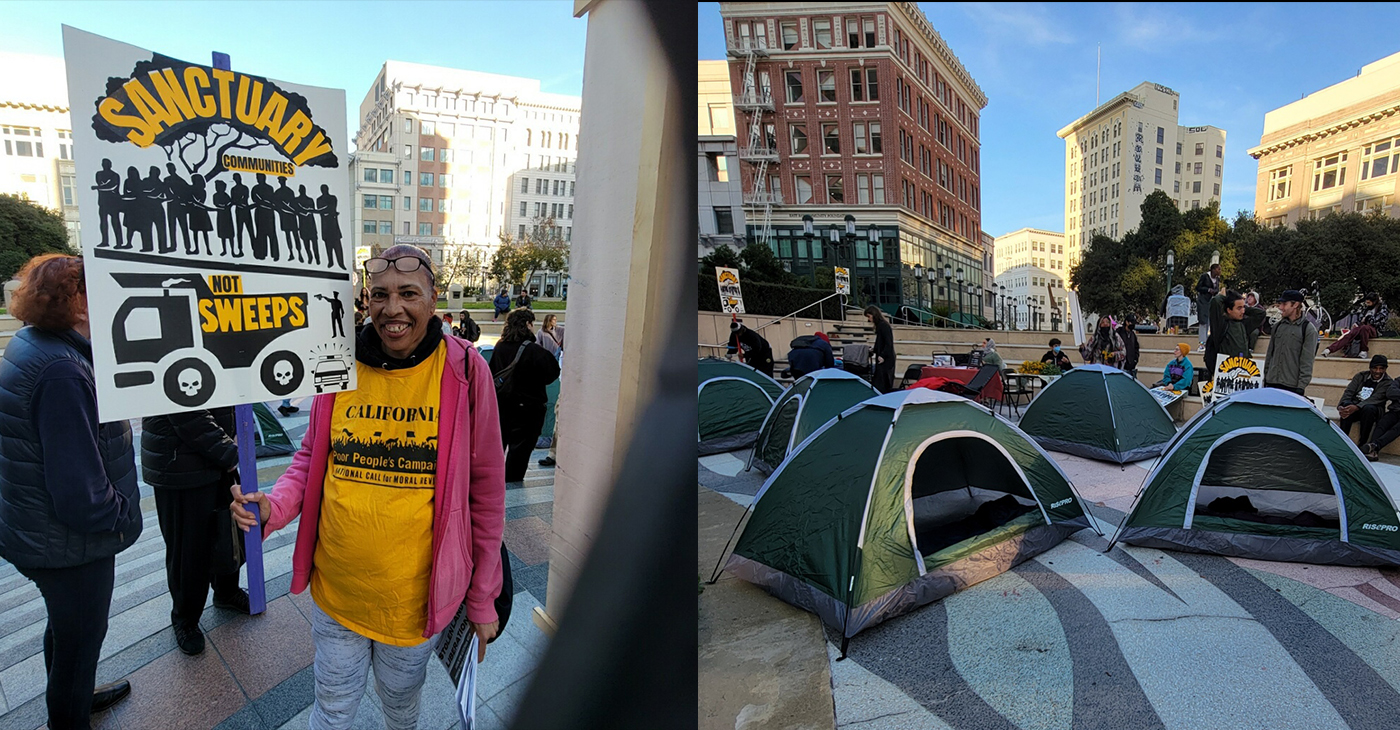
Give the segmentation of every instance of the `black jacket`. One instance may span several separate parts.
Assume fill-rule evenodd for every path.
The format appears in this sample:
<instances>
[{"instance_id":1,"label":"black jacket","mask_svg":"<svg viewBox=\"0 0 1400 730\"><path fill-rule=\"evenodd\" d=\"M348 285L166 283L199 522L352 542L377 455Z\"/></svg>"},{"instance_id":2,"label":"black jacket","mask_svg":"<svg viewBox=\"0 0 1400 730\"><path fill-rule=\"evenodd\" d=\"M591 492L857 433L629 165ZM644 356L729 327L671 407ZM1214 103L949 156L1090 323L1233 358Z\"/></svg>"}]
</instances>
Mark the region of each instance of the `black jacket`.
<instances>
[{"instance_id":1,"label":"black jacket","mask_svg":"<svg viewBox=\"0 0 1400 730\"><path fill-rule=\"evenodd\" d=\"M115 555L138 540L142 523L130 427L125 420L98 424L90 342L74 331L53 333L27 326L14 335L0 362L0 557L24 568L71 568Z\"/></svg>"},{"instance_id":2,"label":"black jacket","mask_svg":"<svg viewBox=\"0 0 1400 730\"><path fill-rule=\"evenodd\" d=\"M154 488L177 489L206 486L221 481L230 470L238 465L238 451L235 433L236 421L233 407L217 408L142 418L141 459L143 480Z\"/></svg>"},{"instance_id":3,"label":"black jacket","mask_svg":"<svg viewBox=\"0 0 1400 730\"><path fill-rule=\"evenodd\" d=\"M1140 346L1136 332L1128 326L1124 325L1119 328L1118 333L1124 344L1126 355L1122 368L1131 371L1136 370L1140 357Z\"/></svg>"},{"instance_id":4,"label":"black jacket","mask_svg":"<svg viewBox=\"0 0 1400 730\"><path fill-rule=\"evenodd\" d=\"M770 373L773 365L773 351L768 341L755 331L744 327L737 331L731 330L727 348L727 354L733 354L737 351L740 352L744 363L761 371L767 368Z\"/></svg>"},{"instance_id":5,"label":"black jacket","mask_svg":"<svg viewBox=\"0 0 1400 730\"><path fill-rule=\"evenodd\" d=\"M1214 284L1208 272L1200 277L1196 286L1196 290L1198 302L1202 300L1208 300L1217 295L1223 293L1221 285Z\"/></svg>"},{"instance_id":6,"label":"black jacket","mask_svg":"<svg viewBox=\"0 0 1400 730\"><path fill-rule=\"evenodd\" d=\"M893 368L896 360L896 355L893 337L892 327L886 320L877 320L874 325L875 331L875 339L873 349L874 354L884 361L876 366Z\"/></svg>"},{"instance_id":7,"label":"black jacket","mask_svg":"<svg viewBox=\"0 0 1400 730\"><path fill-rule=\"evenodd\" d=\"M502 408L509 405L545 407L548 402L546 387L558 379L560 372L558 360L546 350L532 340L525 343L525 348L513 372L511 395L499 401ZM494 376L510 365L522 343L518 341L499 341L493 349L489 365Z\"/></svg>"}]
</instances>

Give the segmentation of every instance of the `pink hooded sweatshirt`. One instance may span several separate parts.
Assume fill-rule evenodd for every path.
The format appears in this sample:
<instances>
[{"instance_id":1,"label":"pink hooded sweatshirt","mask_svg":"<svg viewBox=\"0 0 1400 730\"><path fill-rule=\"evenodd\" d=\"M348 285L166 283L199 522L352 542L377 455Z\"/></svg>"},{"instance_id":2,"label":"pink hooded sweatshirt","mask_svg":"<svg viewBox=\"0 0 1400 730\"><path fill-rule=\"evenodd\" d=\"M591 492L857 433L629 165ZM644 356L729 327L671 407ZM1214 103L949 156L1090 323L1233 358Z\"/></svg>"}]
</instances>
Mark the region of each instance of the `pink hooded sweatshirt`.
<instances>
[{"instance_id":1,"label":"pink hooded sweatshirt","mask_svg":"<svg viewBox=\"0 0 1400 730\"><path fill-rule=\"evenodd\" d=\"M440 396L439 446L434 497L432 562L425 639L443 631L465 599L468 619L476 624L497 621L494 601L502 589L501 546L504 523L504 457L495 392L488 364L467 341L447 336L447 364L442 378ZM264 529L264 538L302 515L293 555L292 593L301 593L309 584L318 535L318 522L330 448L330 437L336 394L317 395L312 403L309 427L290 467L278 480L269 496L271 515ZM471 358L471 383L466 380L465 359Z\"/></svg>"}]
</instances>

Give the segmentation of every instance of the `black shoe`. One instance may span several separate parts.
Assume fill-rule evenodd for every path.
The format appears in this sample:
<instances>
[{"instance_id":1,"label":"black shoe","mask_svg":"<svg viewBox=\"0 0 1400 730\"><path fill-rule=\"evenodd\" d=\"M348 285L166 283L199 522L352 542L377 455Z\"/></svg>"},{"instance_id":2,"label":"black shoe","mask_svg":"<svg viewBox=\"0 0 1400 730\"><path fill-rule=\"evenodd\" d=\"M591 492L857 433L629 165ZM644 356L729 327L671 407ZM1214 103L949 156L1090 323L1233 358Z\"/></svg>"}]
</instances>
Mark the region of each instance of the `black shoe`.
<instances>
[{"instance_id":1,"label":"black shoe","mask_svg":"<svg viewBox=\"0 0 1400 730\"><path fill-rule=\"evenodd\" d=\"M128 679L103 685L95 689L90 714L96 714L102 712L112 707L130 694L131 688Z\"/></svg>"},{"instance_id":2,"label":"black shoe","mask_svg":"<svg viewBox=\"0 0 1400 730\"><path fill-rule=\"evenodd\" d=\"M197 626L191 627L176 625L174 629L177 644L182 652L190 656L201 654L205 648L205 638L202 632Z\"/></svg>"},{"instance_id":3,"label":"black shoe","mask_svg":"<svg viewBox=\"0 0 1400 730\"><path fill-rule=\"evenodd\" d=\"M1365 456L1368 460L1374 462L1379 461L1379 451L1375 444L1371 443L1366 443L1362 448Z\"/></svg>"},{"instance_id":4,"label":"black shoe","mask_svg":"<svg viewBox=\"0 0 1400 730\"><path fill-rule=\"evenodd\" d=\"M541 466L544 467L554 467L556 464L556 460L551 457L547 457L536 462Z\"/></svg>"},{"instance_id":5,"label":"black shoe","mask_svg":"<svg viewBox=\"0 0 1400 730\"><path fill-rule=\"evenodd\" d=\"M240 589L235 593L232 593L226 596L222 596L216 593L213 599L213 604L215 607L222 608L238 612L244 614L250 614L250 601L247 592Z\"/></svg>"}]
</instances>

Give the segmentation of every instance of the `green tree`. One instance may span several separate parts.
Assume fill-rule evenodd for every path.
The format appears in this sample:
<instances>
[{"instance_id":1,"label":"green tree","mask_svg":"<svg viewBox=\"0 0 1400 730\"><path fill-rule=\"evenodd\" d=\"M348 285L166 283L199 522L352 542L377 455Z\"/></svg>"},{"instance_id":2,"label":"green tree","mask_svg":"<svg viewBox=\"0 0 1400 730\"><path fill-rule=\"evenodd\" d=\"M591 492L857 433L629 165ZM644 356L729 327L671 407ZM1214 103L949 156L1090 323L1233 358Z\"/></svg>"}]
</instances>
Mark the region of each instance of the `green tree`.
<instances>
[{"instance_id":1,"label":"green tree","mask_svg":"<svg viewBox=\"0 0 1400 730\"><path fill-rule=\"evenodd\" d=\"M1130 255L1122 243L1102 234L1096 234L1077 265L1072 268L1070 278L1071 285L1077 291L1081 304L1086 311L1108 314L1126 311L1127 304L1123 286L1124 277L1137 258Z\"/></svg>"},{"instance_id":2,"label":"green tree","mask_svg":"<svg viewBox=\"0 0 1400 730\"><path fill-rule=\"evenodd\" d=\"M32 257L46 253L57 253L76 255L68 243L67 231L61 214L14 195L0 194L0 281L10 280Z\"/></svg>"},{"instance_id":3,"label":"green tree","mask_svg":"<svg viewBox=\"0 0 1400 730\"><path fill-rule=\"evenodd\" d=\"M1182 215L1177 208L1176 204L1165 192L1157 190L1147 196L1141 205L1141 222L1136 229L1124 235L1122 241L1129 254L1149 260L1164 260L1165 252L1173 243L1185 228Z\"/></svg>"},{"instance_id":4,"label":"green tree","mask_svg":"<svg viewBox=\"0 0 1400 730\"><path fill-rule=\"evenodd\" d=\"M775 283L789 286L810 287L811 281L794 275L784 269L782 263L767 245L751 244L737 252L727 245L720 246L700 260L700 272L713 275L715 266L739 269L741 281L751 281L757 283Z\"/></svg>"},{"instance_id":5,"label":"green tree","mask_svg":"<svg viewBox=\"0 0 1400 730\"><path fill-rule=\"evenodd\" d=\"M558 235L552 218L535 219L533 226L527 226L525 236L516 236L503 232L499 236L500 244L493 256L489 268L490 274L497 280L523 287L537 270L567 271L569 247Z\"/></svg>"}]
</instances>

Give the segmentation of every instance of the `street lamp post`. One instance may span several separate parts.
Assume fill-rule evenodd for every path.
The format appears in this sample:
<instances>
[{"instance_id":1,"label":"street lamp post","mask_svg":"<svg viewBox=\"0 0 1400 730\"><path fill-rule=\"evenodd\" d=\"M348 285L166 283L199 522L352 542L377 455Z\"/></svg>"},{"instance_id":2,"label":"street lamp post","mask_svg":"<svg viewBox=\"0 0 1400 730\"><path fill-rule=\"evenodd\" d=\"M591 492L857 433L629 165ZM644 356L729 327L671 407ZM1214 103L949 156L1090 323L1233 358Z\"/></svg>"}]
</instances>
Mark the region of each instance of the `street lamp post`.
<instances>
[{"instance_id":1,"label":"street lamp post","mask_svg":"<svg viewBox=\"0 0 1400 730\"><path fill-rule=\"evenodd\" d=\"M1169 248L1166 254L1166 265L1167 269L1166 276L1166 281L1167 295L1170 296L1172 285L1171 283L1174 269L1175 258L1174 260L1174 251Z\"/></svg>"},{"instance_id":2,"label":"street lamp post","mask_svg":"<svg viewBox=\"0 0 1400 730\"><path fill-rule=\"evenodd\" d=\"M913 272L916 283L916 306L922 311L922 283L925 271L921 263L915 263L913 267ZM920 322L922 323L922 312L919 313Z\"/></svg>"},{"instance_id":3,"label":"street lamp post","mask_svg":"<svg viewBox=\"0 0 1400 730\"><path fill-rule=\"evenodd\" d=\"M944 269L943 277L945 281L945 288L947 305L949 310L949 314L952 314L952 286L953 272L951 264L945 264Z\"/></svg>"},{"instance_id":4,"label":"street lamp post","mask_svg":"<svg viewBox=\"0 0 1400 730\"><path fill-rule=\"evenodd\" d=\"M964 326L962 319L963 306L964 273L962 268L956 269L956 279L958 286L958 307L956 321L959 327Z\"/></svg>"}]
</instances>

